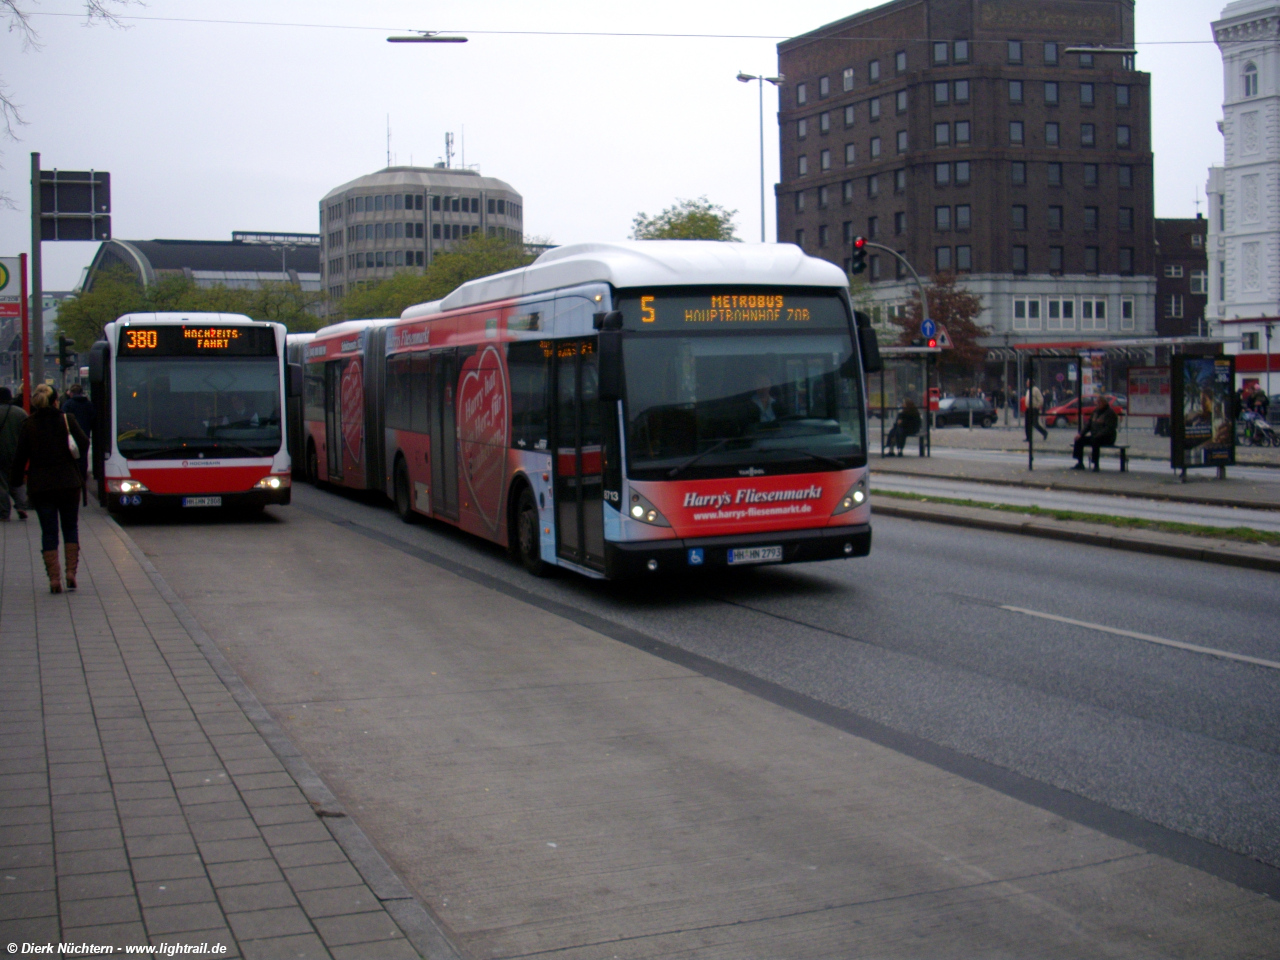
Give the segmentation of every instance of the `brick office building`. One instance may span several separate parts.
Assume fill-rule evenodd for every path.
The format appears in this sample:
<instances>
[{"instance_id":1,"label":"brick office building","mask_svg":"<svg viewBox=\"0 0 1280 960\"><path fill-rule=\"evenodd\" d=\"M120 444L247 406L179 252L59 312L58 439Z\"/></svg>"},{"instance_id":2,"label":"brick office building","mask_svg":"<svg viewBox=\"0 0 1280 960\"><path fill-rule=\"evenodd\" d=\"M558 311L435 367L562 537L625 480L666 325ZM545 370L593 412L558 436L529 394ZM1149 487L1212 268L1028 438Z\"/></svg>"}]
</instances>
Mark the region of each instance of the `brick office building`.
<instances>
[{"instance_id":1,"label":"brick office building","mask_svg":"<svg viewBox=\"0 0 1280 960\"><path fill-rule=\"evenodd\" d=\"M1208 223L1201 215L1193 219L1155 219L1155 271L1157 279L1156 314L1156 329L1159 336L1195 336L1209 334L1205 320L1208 298L1208 258L1206 248Z\"/></svg>"},{"instance_id":2,"label":"brick office building","mask_svg":"<svg viewBox=\"0 0 1280 960\"><path fill-rule=\"evenodd\" d=\"M984 323L993 329L992 343L1154 333L1153 188L1148 75L1134 70L1132 0L896 0L779 44L782 182L777 185L778 238L838 264L847 264L851 237L863 235L903 253L922 275L952 269L985 301ZM893 257L873 253L868 259L873 301L888 306L904 303L910 292Z\"/></svg>"}]
</instances>

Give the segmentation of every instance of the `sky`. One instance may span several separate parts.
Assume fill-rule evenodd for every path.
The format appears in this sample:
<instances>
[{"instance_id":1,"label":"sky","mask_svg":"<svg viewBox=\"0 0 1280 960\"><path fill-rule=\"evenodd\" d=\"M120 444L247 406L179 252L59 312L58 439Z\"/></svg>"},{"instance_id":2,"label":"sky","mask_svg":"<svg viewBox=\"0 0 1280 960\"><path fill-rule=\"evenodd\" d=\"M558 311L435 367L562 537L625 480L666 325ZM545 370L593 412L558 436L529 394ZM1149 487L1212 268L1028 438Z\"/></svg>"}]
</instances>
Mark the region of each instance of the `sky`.
<instances>
[{"instance_id":1,"label":"sky","mask_svg":"<svg viewBox=\"0 0 1280 960\"><path fill-rule=\"evenodd\" d=\"M756 85L735 82L736 73L775 74L777 38L793 36L877 5L869 0L815 0L794 4L745 0L648 0L643 5L556 0L538 5L510 0L152 0L120 6L125 26L86 25L77 0L17 0L39 33L40 49L24 49L18 32L0 32L0 80L26 120L15 141L0 141L0 193L12 198L14 209L0 208L0 257L29 250L30 152L41 152L43 168L108 170L112 175L113 235L123 239L229 239L233 230L318 232L318 200L333 187L386 166L388 122L393 163L430 165L443 157L445 132L455 134L455 166L464 162L509 183L524 196L526 234L556 243L625 239L638 212L654 215L680 198L702 197L735 211L738 237L756 241L760 235L759 103ZM1209 31L1226 0L1137 0L1138 68L1152 74L1157 217L1194 217L1210 163L1221 163L1222 63ZM45 243L44 289L75 287L98 244ZM767 236L773 240L772 185L778 178L777 94L766 85L764 111ZM414 29L469 36L466 44L388 44L385 37ZM731 34L734 38L545 35L574 33Z\"/></svg>"}]
</instances>

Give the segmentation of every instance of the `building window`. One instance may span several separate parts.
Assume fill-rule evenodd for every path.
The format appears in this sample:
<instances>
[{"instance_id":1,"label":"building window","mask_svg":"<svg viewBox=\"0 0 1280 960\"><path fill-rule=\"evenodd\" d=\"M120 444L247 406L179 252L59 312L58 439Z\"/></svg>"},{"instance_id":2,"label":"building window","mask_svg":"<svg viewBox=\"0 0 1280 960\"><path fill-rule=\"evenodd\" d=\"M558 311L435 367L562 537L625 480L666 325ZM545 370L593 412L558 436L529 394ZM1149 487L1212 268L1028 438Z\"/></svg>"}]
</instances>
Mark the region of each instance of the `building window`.
<instances>
[{"instance_id":1,"label":"building window","mask_svg":"<svg viewBox=\"0 0 1280 960\"><path fill-rule=\"evenodd\" d=\"M942 147L950 145L950 124L945 122L940 123L935 123L934 140L935 147Z\"/></svg>"},{"instance_id":2,"label":"building window","mask_svg":"<svg viewBox=\"0 0 1280 960\"><path fill-rule=\"evenodd\" d=\"M1007 59L1009 64L1021 64L1023 58L1021 41L1013 40L1009 40L1007 46Z\"/></svg>"},{"instance_id":3,"label":"building window","mask_svg":"<svg viewBox=\"0 0 1280 960\"><path fill-rule=\"evenodd\" d=\"M869 216L867 222L867 229L866 238L872 240L876 239L878 235L878 217L874 216Z\"/></svg>"},{"instance_id":4,"label":"building window","mask_svg":"<svg viewBox=\"0 0 1280 960\"><path fill-rule=\"evenodd\" d=\"M1055 81L1048 81L1044 83L1044 101L1046 105L1057 105L1059 102L1059 84Z\"/></svg>"},{"instance_id":5,"label":"building window","mask_svg":"<svg viewBox=\"0 0 1280 960\"><path fill-rule=\"evenodd\" d=\"M807 118L802 118L797 121L797 139L805 139L807 136L807 125L808 123Z\"/></svg>"},{"instance_id":6,"label":"building window","mask_svg":"<svg viewBox=\"0 0 1280 960\"><path fill-rule=\"evenodd\" d=\"M1244 68L1243 81L1243 94L1246 98L1258 96L1258 71L1256 65L1252 62L1248 62Z\"/></svg>"},{"instance_id":7,"label":"building window","mask_svg":"<svg viewBox=\"0 0 1280 960\"><path fill-rule=\"evenodd\" d=\"M797 172L798 176L805 176L808 172L808 168L807 155L802 154L797 159Z\"/></svg>"},{"instance_id":8,"label":"building window","mask_svg":"<svg viewBox=\"0 0 1280 960\"><path fill-rule=\"evenodd\" d=\"M856 157L856 148L854 143L846 143L844 149L844 160L846 165L851 165L855 163Z\"/></svg>"},{"instance_id":9,"label":"building window","mask_svg":"<svg viewBox=\"0 0 1280 960\"><path fill-rule=\"evenodd\" d=\"M852 202L853 198L853 180L847 180L842 182L842 201L847 204Z\"/></svg>"},{"instance_id":10,"label":"building window","mask_svg":"<svg viewBox=\"0 0 1280 960\"><path fill-rule=\"evenodd\" d=\"M846 128L851 127L856 123L856 109L855 105L851 104L844 107L844 124Z\"/></svg>"},{"instance_id":11,"label":"building window","mask_svg":"<svg viewBox=\"0 0 1280 960\"><path fill-rule=\"evenodd\" d=\"M971 247L967 245L964 245L955 247L956 270L960 272L968 272L972 270L972 258Z\"/></svg>"},{"instance_id":12,"label":"building window","mask_svg":"<svg viewBox=\"0 0 1280 960\"><path fill-rule=\"evenodd\" d=\"M1016 231L1022 231L1027 229L1027 209L1026 205L1016 204L1011 207L1011 228Z\"/></svg>"},{"instance_id":13,"label":"building window","mask_svg":"<svg viewBox=\"0 0 1280 960\"><path fill-rule=\"evenodd\" d=\"M895 213L894 218L894 227L896 235L903 235L906 231L906 212L900 211Z\"/></svg>"},{"instance_id":14,"label":"building window","mask_svg":"<svg viewBox=\"0 0 1280 960\"><path fill-rule=\"evenodd\" d=\"M935 104L944 104L949 102L950 96L950 83L947 81L934 82L934 100Z\"/></svg>"},{"instance_id":15,"label":"building window","mask_svg":"<svg viewBox=\"0 0 1280 960\"><path fill-rule=\"evenodd\" d=\"M1057 275L1063 273L1064 252L1064 248L1060 246L1051 246L1049 249L1049 273Z\"/></svg>"},{"instance_id":16,"label":"building window","mask_svg":"<svg viewBox=\"0 0 1280 960\"><path fill-rule=\"evenodd\" d=\"M797 105L804 106L807 102L807 84L803 83L798 83L796 89L796 99Z\"/></svg>"},{"instance_id":17,"label":"building window","mask_svg":"<svg viewBox=\"0 0 1280 960\"><path fill-rule=\"evenodd\" d=\"M1055 147L1059 146L1060 138L1060 128L1058 122L1050 122L1045 124L1045 143L1047 147Z\"/></svg>"},{"instance_id":18,"label":"building window","mask_svg":"<svg viewBox=\"0 0 1280 960\"><path fill-rule=\"evenodd\" d=\"M1083 221L1085 230L1095 232L1098 230L1099 218L1099 207L1088 206L1084 208L1084 216Z\"/></svg>"},{"instance_id":19,"label":"building window","mask_svg":"<svg viewBox=\"0 0 1280 960\"><path fill-rule=\"evenodd\" d=\"M1022 161L1013 161L1010 166L1010 182L1014 185L1025 185L1026 181L1026 163Z\"/></svg>"},{"instance_id":20,"label":"building window","mask_svg":"<svg viewBox=\"0 0 1280 960\"><path fill-rule=\"evenodd\" d=\"M829 205L829 187L826 185L822 185L818 191L818 203L819 209L826 209Z\"/></svg>"},{"instance_id":21,"label":"building window","mask_svg":"<svg viewBox=\"0 0 1280 960\"><path fill-rule=\"evenodd\" d=\"M798 191L794 194L795 200L795 213L803 213L805 209L805 191Z\"/></svg>"},{"instance_id":22,"label":"building window","mask_svg":"<svg viewBox=\"0 0 1280 960\"><path fill-rule=\"evenodd\" d=\"M868 73L869 81L873 83L880 81L880 62L877 60L872 60L868 66Z\"/></svg>"},{"instance_id":23,"label":"building window","mask_svg":"<svg viewBox=\"0 0 1280 960\"><path fill-rule=\"evenodd\" d=\"M1078 66L1083 69L1091 69L1094 65L1094 55L1091 53L1080 53L1078 60Z\"/></svg>"},{"instance_id":24,"label":"building window","mask_svg":"<svg viewBox=\"0 0 1280 960\"><path fill-rule=\"evenodd\" d=\"M1097 274L1099 271L1099 248L1095 246L1090 246L1085 248L1085 265L1084 269L1086 274Z\"/></svg>"},{"instance_id":25,"label":"building window","mask_svg":"<svg viewBox=\"0 0 1280 960\"><path fill-rule=\"evenodd\" d=\"M824 149L820 151L820 169L824 171L831 169L831 151L828 149Z\"/></svg>"},{"instance_id":26,"label":"building window","mask_svg":"<svg viewBox=\"0 0 1280 960\"><path fill-rule=\"evenodd\" d=\"M881 137L872 137L869 146L870 157L874 159L881 157Z\"/></svg>"},{"instance_id":27,"label":"building window","mask_svg":"<svg viewBox=\"0 0 1280 960\"><path fill-rule=\"evenodd\" d=\"M1118 125L1116 128L1116 141L1118 149L1128 149L1131 145L1131 127L1128 125Z\"/></svg>"},{"instance_id":28,"label":"building window","mask_svg":"<svg viewBox=\"0 0 1280 960\"><path fill-rule=\"evenodd\" d=\"M1130 247L1123 247L1119 249L1119 274L1129 276L1134 273L1134 249Z\"/></svg>"},{"instance_id":29,"label":"building window","mask_svg":"<svg viewBox=\"0 0 1280 960\"><path fill-rule=\"evenodd\" d=\"M935 248L935 268L936 272L952 271L952 251L950 247L943 246Z\"/></svg>"},{"instance_id":30,"label":"building window","mask_svg":"<svg viewBox=\"0 0 1280 960\"><path fill-rule=\"evenodd\" d=\"M894 192L898 194L906 192L907 171L903 169L894 171Z\"/></svg>"},{"instance_id":31,"label":"building window","mask_svg":"<svg viewBox=\"0 0 1280 960\"><path fill-rule=\"evenodd\" d=\"M1024 123L1021 121L1010 121L1009 126L1009 138L1011 145L1018 146L1022 146L1024 142Z\"/></svg>"},{"instance_id":32,"label":"building window","mask_svg":"<svg viewBox=\"0 0 1280 960\"><path fill-rule=\"evenodd\" d=\"M795 244L802 249L805 247L805 233L804 229L796 229L795 234Z\"/></svg>"},{"instance_id":33,"label":"building window","mask_svg":"<svg viewBox=\"0 0 1280 960\"><path fill-rule=\"evenodd\" d=\"M951 208L948 206L937 206L935 209L935 230L940 231L949 231L951 228Z\"/></svg>"},{"instance_id":34,"label":"building window","mask_svg":"<svg viewBox=\"0 0 1280 960\"><path fill-rule=\"evenodd\" d=\"M970 83L968 79L955 80L954 87L954 100L958 103L968 102L970 98Z\"/></svg>"},{"instance_id":35,"label":"building window","mask_svg":"<svg viewBox=\"0 0 1280 960\"><path fill-rule=\"evenodd\" d=\"M1017 274L1026 274L1028 271L1028 247L1019 245L1012 248L1011 265L1012 263L1012 271Z\"/></svg>"},{"instance_id":36,"label":"building window","mask_svg":"<svg viewBox=\"0 0 1280 960\"><path fill-rule=\"evenodd\" d=\"M1256 332L1246 332L1241 335L1241 350L1251 352L1260 350L1260 333Z\"/></svg>"},{"instance_id":37,"label":"building window","mask_svg":"<svg viewBox=\"0 0 1280 960\"><path fill-rule=\"evenodd\" d=\"M437 240L441 239L441 224L436 223L432 225L432 238Z\"/></svg>"},{"instance_id":38,"label":"building window","mask_svg":"<svg viewBox=\"0 0 1280 960\"><path fill-rule=\"evenodd\" d=\"M1115 91L1116 107L1126 108L1130 106L1130 89L1129 85L1117 85Z\"/></svg>"},{"instance_id":39,"label":"building window","mask_svg":"<svg viewBox=\"0 0 1280 960\"><path fill-rule=\"evenodd\" d=\"M825 76L819 78L819 97L824 98L828 96L830 91L829 77Z\"/></svg>"},{"instance_id":40,"label":"building window","mask_svg":"<svg viewBox=\"0 0 1280 960\"><path fill-rule=\"evenodd\" d=\"M1095 88L1093 83L1080 83L1080 102L1082 106L1087 106L1092 107L1095 103Z\"/></svg>"},{"instance_id":41,"label":"building window","mask_svg":"<svg viewBox=\"0 0 1280 960\"><path fill-rule=\"evenodd\" d=\"M1184 302L1182 294L1171 294L1166 298L1164 314L1166 318L1175 319L1181 319L1184 315Z\"/></svg>"},{"instance_id":42,"label":"building window","mask_svg":"<svg viewBox=\"0 0 1280 960\"><path fill-rule=\"evenodd\" d=\"M951 165L948 163L939 163L935 165L935 185L941 186L949 184L951 179Z\"/></svg>"},{"instance_id":43,"label":"building window","mask_svg":"<svg viewBox=\"0 0 1280 960\"><path fill-rule=\"evenodd\" d=\"M971 165L969 161L960 161L955 164L955 182L957 186L964 186L970 184L970 173Z\"/></svg>"},{"instance_id":44,"label":"building window","mask_svg":"<svg viewBox=\"0 0 1280 960\"><path fill-rule=\"evenodd\" d=\"M1131 189L1133 185L1133 166L1123 165L1118 168L1118 177L1119 187L1123 189ZM1193 246L1196 245L1193 239ZM1193 236L1199 236L1198 234Z\"/></svg>"},{"instance_id":45,"label":"building window","mask_svg":"<svg viewBox=\"0 0 1280 960\"><path fill-rule=\"evenodd\" d=\"M1218 213L1218 232L1222 233L1226 231L1225 202L1225 198L1219 200Z\"/></svg>"},{"instance_id":46,"label":"building window","mask_svg":"<svg viewBox=\"0 0 1280 960\"><path fill-rule=\"evenodd\" d=\"M1061 231L1063 228L1063 206L1050 206L1048 209L1048 215L1047 226L1050 231Z\"/></svg>"},{"instance_id":47,"label":"building window","mask_svg":"<svg viewBox=\"0 0 1280 960\"><path fill-rule=\"evenodd\" d=\"M1075 302L1073 298L1050 297L1047 301L1046 320L1045 329L1049 331L1069 331L1075 329ZM1050 248L1055 249L1061 250L1061 248ZM1061 272L1060 267L1057 272Z\"/></svg>"},{"instance_id":48,"label":"building window","mask_svg":"<svg viewBox=\"0 0 1280 960\"><path fill-rule=\"evenodd\" d=\"M1131 331L1135 329L1135 299L1131 296L1125 296L1121 298L1121 315L1120 326L1121 330L1129 330Z\"/></svg>"},{"instance_id":49,"label":"building window","mask_svg":"<svg viewBox=\"0 0 1280 960\"><path fill-rule=\"evenodd\" d=\"M881 101L879 97L869 100L869 118L874 121L880 119L881 113Z\"/></svg>"},{"instance_id":50,"label":"building window","mask_svg":"<svg viewBox=\"0 0 1280 960\"><path fill-rule=\"evenodd\" d=\"M878 175L872 175L867 178L867 194L869 198L875 198L879 196Z\"/></svg>"},{"instance_id":51,"label":"building window","mask_svg":"<svg viewBox=\"0 0 1280 960\"><path fill-rule=\"evenodd\" d=\"M1096 142L1096 128L1094 124L1090 123L1081 124L1081 131L1080 142L1082 147L1091 148L1095 146Z\"/></svg>"},{"instance_id":52,"label":"building window","mask_svg":"<svg viewBox=\"0 0 1280 960\"><path fill-rule=\"evenodd\" d=\"M1223 260L1218 262L1218 301L1225 301L1227 296L1226 289L1226 262Z\"/></svg>"},{"instance_id":53,"label":"building window","mask_svg":"<svg viewBox=\"0 0 1280 960\"><path fill-rule=\"evenodd\" d=\"M1039 331L1041 327L1041 302L1039 298L1023 297L1015 297L1013 301L1013 330L1018 331Z\"/></svg>"},{"instance_id":54,"label":"building window","mask_svg":"<svg viewBox=\"0 0 1280 960\"><path fill-rule=\"evenodd\" d=\"M1129 207L1123 207L1119 209L1118 224L1118 228L1120 232L1132 232L1134 228L1134 209Z\"/></svg>"},{"instance_id":55,"label":"building window","mask_svg":"<svg viewBox=\"0 0 1280 960\"><path fill-rule=\"evenodd\" d=\"M935 41L932 46L932 61L935 65L948 63L949 45L946 41Z\"/></svg>"},{"instance_id":56,"label":"building window","mask_svg":"<svg viewBox=\"0 0 1280 960\"><path fill-rule=\"evenodd\" d=\"M1193 270L1190 276L1190 293L1198 295L1207 295L1208 291L1208 283L1207 279L1208 275L1206 270Z\"/></svg>"},{"instance_id":57,"label":"building window","mask_svg":"<svg viewBox=\"0 0 1280 960\"><path fill-rule=\"evenodd\" d=\"M881 265L879 255L872 255L869 259L869 268L870 278L873 282L878 281L881 277Z\"/></svg>"},{"instance_id":58,"label":"building window","mask_svg":"<svg viewBox=\"0 0 1280 960\"><path fill-rule=\"evenodd\" d=\"M1049 186L1062 186L1063 166L1060 162L1052 162L1047 164L1047 182Z\"/></svg>"},{"instance_id":59,"label":"building window","mask_svg":"<svg viewBox=\"0 0 1280 960\"><path fill-rule=\"evenodd\" d=\"M1020 80L1010 80L1008 83L1008 94L1009 102L1013 104L1021 104L1023 101L1023 82Z\"/></svg>"},{"instance_id":60,"label":"building window","mask_svg":"<svg viewBox=\"0 0 1280 960\"><path fill-rule=\"evenodd\" d=\"M851 66L842 70L842 88L844 92L852 91L854 87L854 70Z\"/></svg>"},{"instance_id":61,"label":"building window","mask_svg":"<svg viewBox=\"0 0 1280 960\"><path fill-rule=\"evenodd\" d=\"M431 209L437 212L441 210L441 197L438 195L433 195L431 199Z\"/></svg>"},{"instance_id":62,"label":"building window","mask_svg":"<svg viewBox=\"0 0 1280 960\"><path fill-rule=\"evenodd\" d=\"M820 225L818 232L818 246L821 248L825 248L828 244L829 229L827 225Z\"/></svg>"},{"instance_id":63,"label":"building window","mask_svg":"<svg viewBox=\"0 0 1280 960\"><path fill-rule=\"evenodd\" d=\"M1083 182L1086 187L1096 187L1098 184L1098 164L1087 163L1083 165Z\"/></svg>"},{"instance_id":64,"label":"building window","mask_svg":"<svg viewBox=\"0 0 1280 960\"><path fill-rule=\"evenodd\" d=\"M905 113L908 108L908 93L905 89L897 92L895 96L896 104L896 112L900 114Z\"/></svg>"},{"instance_id":65,"label":"building window","mask_svg":"<svg viewBox=\"0 0 1280 960\"><path fill-rule=\"evenodd\" d=\"M1043 56L1045 65L1057 65L1059 61L1059 55L1058 44L1054 42L1045 42L1043 48Z\"/></svg>"},{"instance_id":66,"label":"building window","mask_svg":"<svg viewBox=\"0 0 1280 960\"><path fill-rule=\"evenodd\" d=\"M971 206L967 204L962 205L957 205L955 209L955 228L959 231L967 231L971 229Z\"/></svg>"},{"instance_id":67,"label":"building window","mask_svg":"<svg viewBox=\"0 0 1280 960\"><path fill-rule=\"evenodd\" d=\"M898 74L906 73L907 68L907 55L906 51L898 51L895 55L895 69Z\"/></svg>"},{"instance_id":68,"label":"building window","mask_svg":"<svg viewBox=\"0 0 1280 960\"><path fill-rule=\"evenodd\" d=\"M956 40L953 45L953 60L957 63L967 63L970 57L969 50L969 42L966 38L961 40Z\"/></svg>"},{"instance_id":69,"label":"building window","mask_svg":"<svg viewBox=\"0 0 1280 960\"><path fill-rule=\"evenodd\" d=\"M1081 299L1080 308L1081 330L1106 331L1107 325L1106 298L1085 297Z\"/></svg>"},{"instance_id":70,"label":"building window","mask_svg":"<svg viewBox=\"0 0 1280 960\"><path fill-rule=\"evenodd\" d=\"M844 244L848 245L852 243L854 239L853 225L853 221L844 221L842 225L842 234Z\"/></svg>"}]
</instances>

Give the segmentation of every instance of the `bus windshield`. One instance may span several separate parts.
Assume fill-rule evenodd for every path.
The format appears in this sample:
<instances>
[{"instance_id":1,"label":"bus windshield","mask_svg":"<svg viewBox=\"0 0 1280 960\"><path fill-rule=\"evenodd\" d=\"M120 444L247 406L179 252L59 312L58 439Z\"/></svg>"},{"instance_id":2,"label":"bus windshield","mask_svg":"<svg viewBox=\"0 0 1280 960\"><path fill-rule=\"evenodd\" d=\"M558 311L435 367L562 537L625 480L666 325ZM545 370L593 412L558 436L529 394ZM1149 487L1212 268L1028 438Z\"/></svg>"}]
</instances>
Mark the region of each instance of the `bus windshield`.
<instances>
[{"instance_id":1,"label":"bus windshield","mask_svg":"<svg viewBox=\"0 0 1280 960\"><path fill-rule=\"evenodd\" d=\"M281 447L280 381L279 362L277 357L226 358L122 357L116 361L116 406L117 446L123 457L134 459L162 459L187 457L197 453L207 457L257 457L274 455Z\"/></svg>"},{"instance_id":2,"label":"bus windshield","mask_svg":"<svg viewBox=\"0 0 1280 960\"><path fill-rule=\"evenodd\" d=\"M719 331L687 335L653 334L627 335L623 345L627 398L629 475L636 479L691 478L738 474L745 466L771 473L819 471L852 467L865 452L860 380L848 329L806 332Z\"/></svg>"}]
</instances>

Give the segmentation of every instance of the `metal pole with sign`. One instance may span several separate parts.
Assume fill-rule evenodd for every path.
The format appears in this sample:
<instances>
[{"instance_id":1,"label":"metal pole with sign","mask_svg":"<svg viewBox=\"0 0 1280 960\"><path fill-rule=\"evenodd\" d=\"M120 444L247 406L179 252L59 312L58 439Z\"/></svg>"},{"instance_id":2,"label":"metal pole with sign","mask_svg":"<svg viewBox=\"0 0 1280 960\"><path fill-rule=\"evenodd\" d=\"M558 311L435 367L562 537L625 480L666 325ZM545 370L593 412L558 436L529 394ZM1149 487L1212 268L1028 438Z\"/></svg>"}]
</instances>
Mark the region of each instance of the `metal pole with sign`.
<instances>
[{"instance_id":1,"label":"metal pole with sign","mask_svg":"<svg viewBox=\"0 0 1280 960\"><path fill-rule=\"evenodd\" d=\"M32 217L31 263L31 303L29 309L30 338L24 338L24 349L28 352L30 371L36 382L44 382L43 305L41 243L42 237L40 155L37 151L31 154ZM28 380L24 394L29 404L30 384Z\"/></svg>"}]
</instances>

